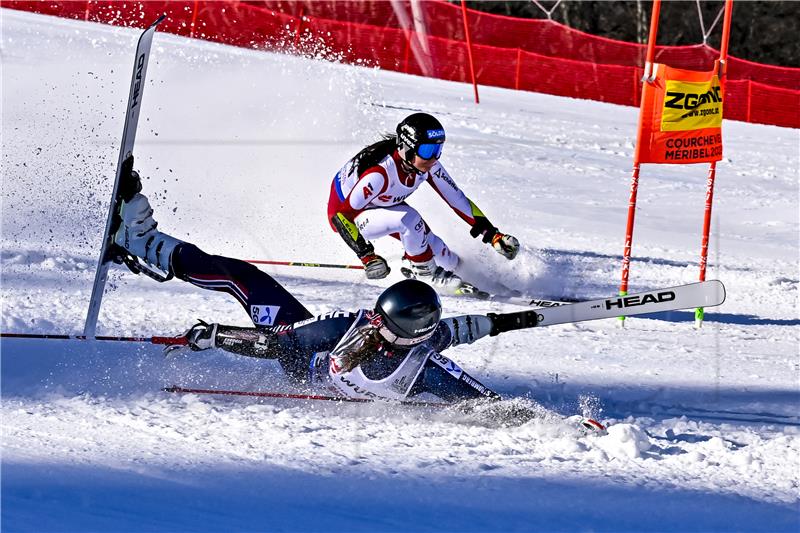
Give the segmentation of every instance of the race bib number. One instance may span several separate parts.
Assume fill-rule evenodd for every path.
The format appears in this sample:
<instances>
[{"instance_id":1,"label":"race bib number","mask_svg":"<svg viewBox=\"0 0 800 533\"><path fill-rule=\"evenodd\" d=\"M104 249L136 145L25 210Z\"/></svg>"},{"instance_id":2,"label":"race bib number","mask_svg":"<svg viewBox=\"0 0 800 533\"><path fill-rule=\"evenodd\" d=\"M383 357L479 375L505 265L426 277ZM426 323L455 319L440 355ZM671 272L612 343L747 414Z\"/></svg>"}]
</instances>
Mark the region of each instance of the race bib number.
<instances>
[{"instance_id":1,"label":"race bib number","mask_svg":"<svg viewBox=\"0 0 800 533\"><path fill-rule=\"evenodd\" d=\"M251 318L254 324L270 326L274 325L275 319L280 309L280 306L258 305L251 305Z\"/></svg>"},{"instance_id":2,"label":"race bib number","mask_svg":"<svg viewBox=\"0 0 800 533\"><path fill-rule=\"evenodd\" d=\"M461 378L463 371L455 362L437 352L434 352L431 357L431 361L432 360L446 371L453 376L457 378Z\"/></svg>"}]
</instances>

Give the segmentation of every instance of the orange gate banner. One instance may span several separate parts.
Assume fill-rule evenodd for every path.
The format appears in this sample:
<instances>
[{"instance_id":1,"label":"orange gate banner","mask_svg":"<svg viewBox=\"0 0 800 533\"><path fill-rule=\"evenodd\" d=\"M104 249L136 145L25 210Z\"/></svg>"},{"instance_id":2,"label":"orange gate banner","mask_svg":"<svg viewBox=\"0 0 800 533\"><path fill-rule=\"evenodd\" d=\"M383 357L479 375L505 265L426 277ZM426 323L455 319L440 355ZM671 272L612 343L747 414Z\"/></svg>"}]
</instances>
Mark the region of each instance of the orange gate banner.
<instances>
[{"instance_id":1,"label":"orange gate banner","mask_svg":"<svg viewBox=\"0 0 800 533\"><path fill-rule=\"evenodd\" d=\"M639 163L681 164L703 163L721 160L723 152L721 128L723 109L723 87L717 75L717 69L707 72L701 72L672 68L662 64L655 64L655 80L644 84L641 112L641 122Z\"/></svg>"}]
</instances>

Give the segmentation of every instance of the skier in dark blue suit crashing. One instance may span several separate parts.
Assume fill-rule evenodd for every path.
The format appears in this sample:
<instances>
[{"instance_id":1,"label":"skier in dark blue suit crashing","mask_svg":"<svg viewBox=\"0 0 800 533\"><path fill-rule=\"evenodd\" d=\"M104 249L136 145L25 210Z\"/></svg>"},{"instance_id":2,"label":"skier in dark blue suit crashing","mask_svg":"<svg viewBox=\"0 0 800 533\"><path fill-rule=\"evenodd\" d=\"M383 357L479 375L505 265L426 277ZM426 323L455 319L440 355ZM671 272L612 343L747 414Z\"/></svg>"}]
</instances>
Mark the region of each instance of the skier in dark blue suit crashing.
<instances>
[{"instance_id":1,"label":"skier in dark blue suit crashing","mask_svg":"<svg viewBox=\"0 0 800 533\"><path fill-rule=\"evenodd\" d=\"M454 362L441 354L445 349L497 333L490 315L465 315L442 319L440 297L429 285L411 278L392 285L380 295L374 308L348 312L338 311L315 317L292 295L273 278L253 265L240 260L207 254L196 246L158 231L149 202L143 194L136 171L127 176L119 215L122 221L114 237L121 253L130 255L201 288L226 292L238 300L253 321L255 327L247 328L200 322L187 331L188 346L197 351L215 348L246 356L278 360L289 377L298 384L326 386L347 397L398 402L427 392L447 401L482 398L499 399L497 394L466 373Z\"/></svg>"}]
</instances>

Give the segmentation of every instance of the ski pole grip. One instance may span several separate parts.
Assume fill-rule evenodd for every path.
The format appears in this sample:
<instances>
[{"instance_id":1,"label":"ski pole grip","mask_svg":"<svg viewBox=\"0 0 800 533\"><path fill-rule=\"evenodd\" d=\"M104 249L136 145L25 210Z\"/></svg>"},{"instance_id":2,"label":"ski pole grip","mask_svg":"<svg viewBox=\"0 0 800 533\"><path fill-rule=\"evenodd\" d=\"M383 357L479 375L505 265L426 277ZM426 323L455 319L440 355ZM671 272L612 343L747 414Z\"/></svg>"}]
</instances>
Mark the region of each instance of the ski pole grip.
<instances>
[{"instance_id":1,"label":"ski pole grip","mask_svg":"<svg viewBox=\"0 0 800 533\"><path fill-rule=\"evenodd\" d=\"M489 336L495 336L500 333L514 330L530 328L537 326L539 320L537 312L533 310L501 314L490 313L486 315L492 320L492 328Z\"/></svg>"}]
</instances>

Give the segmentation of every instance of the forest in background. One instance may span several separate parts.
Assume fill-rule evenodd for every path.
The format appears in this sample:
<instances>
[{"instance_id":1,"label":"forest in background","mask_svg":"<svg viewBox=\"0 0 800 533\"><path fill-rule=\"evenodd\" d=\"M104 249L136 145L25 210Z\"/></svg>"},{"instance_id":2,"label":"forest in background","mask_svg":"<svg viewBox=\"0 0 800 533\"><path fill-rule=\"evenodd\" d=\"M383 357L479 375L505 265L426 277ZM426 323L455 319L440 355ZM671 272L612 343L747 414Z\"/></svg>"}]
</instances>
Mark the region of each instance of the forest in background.
<instances>
[{"instance_id":1,"label":"forest in background","mask_svg":"<svg viewBox=\"0 0 800 533\"><path fill-rule=\"evenodd\" d=\"M734 3L729 54L742 59L779 66L800 67L800 1L739 1ZM556 0L538 0L541 6L551 11L552 19L568 26L592 34L628 42L647 43L652 2L643 0L595 1L563 0L557 5ZM658 39L658 45L686 45L703 43L703 38L697 1L662 1ZM531 0L518 1L466 1L468 8L496 14L524 18L547 19L547 14ZM720 0L699 2L707 33L724 3ZM719 49L722 24L721 18L708 39L708 45Z\"/></svg>"}]
</instances>

